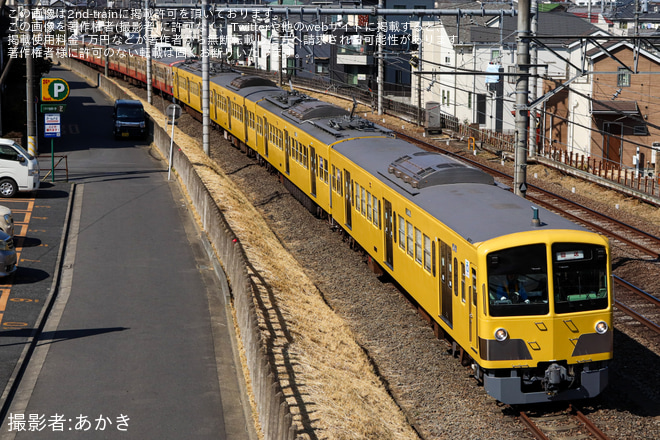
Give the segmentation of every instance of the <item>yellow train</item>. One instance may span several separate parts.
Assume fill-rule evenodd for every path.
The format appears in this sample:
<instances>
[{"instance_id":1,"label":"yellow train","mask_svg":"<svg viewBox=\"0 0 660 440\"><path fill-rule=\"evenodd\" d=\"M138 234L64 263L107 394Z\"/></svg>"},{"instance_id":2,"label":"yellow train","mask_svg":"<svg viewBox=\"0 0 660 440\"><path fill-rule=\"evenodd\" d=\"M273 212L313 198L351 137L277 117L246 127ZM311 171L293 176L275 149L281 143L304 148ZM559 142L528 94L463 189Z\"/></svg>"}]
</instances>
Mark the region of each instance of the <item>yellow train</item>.
<instances>
[{"instance_id":1,"label":"yellow train","mask_svg":"<svg viewBox=\"0 0 660 440\"><path fill-rule=\"evenodd\" d=\"M607 239L548 211L536 207L495 184L492 177L455 159L424 151L392 136L390 131L354 115L344 109L279 88L267 79L230 72L212 74L210 86L210 117L240 147L266 161L284 177L288 187L309 207L321 210L367 252L372 260L400 284L426 313L437 331L450 340L492 397L507 404L520 404L584 398L597 396L608 384L608 364L613 355L612 307L613 303L609 244ZM166 62L173 79L171 93L181 103L201 113L201 68L199 63Z\"/></svg>"}]
</instances>

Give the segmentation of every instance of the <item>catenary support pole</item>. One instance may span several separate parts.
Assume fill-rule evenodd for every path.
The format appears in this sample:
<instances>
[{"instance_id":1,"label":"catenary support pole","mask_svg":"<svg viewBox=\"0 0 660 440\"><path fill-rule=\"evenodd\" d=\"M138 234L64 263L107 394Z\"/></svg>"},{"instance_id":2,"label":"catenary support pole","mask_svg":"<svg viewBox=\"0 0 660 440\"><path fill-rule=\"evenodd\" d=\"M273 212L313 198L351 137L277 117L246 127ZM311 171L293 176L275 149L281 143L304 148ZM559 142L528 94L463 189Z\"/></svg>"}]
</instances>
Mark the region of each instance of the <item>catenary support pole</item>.
<instances>
[{"instance_id":1,"label":"catenary support pole","mask_svg":"<svg viewBox=\"0 0 660 440\"><path fill-rule=\"evenodd\" d=\"M145 34L146 62L146 80L147 102L152 105L152 87L151 50L151 43L150 39L151 37L150 33L151 29L151 19L149 11L149 0L145 0L144 3Z\"/></svg>"},{"instance_id":2,"label":"catenary support pole","mask_svg":"<svg viewBox=\"0 0 660 440\"><path fill-rule=\"evenodd\" d=\"M34 62L32 48L31 14L26 14L26 47L27 51L26 56L26 107L27 125L26 130L28 147L28 151L32 156L37 156L36 139L36 127L35 102L34 85ZM31 11L32 0L28 0L25 6Z\"/></svg>"},{"instance_id":3,"label":"catenary support pole","mask_svg":"<svg viewBox=\"0 0 660 440\"><path fill-rule=\"evenodd\" d=\"M383 104L384 82L384 60L383 45L385 36L383 32L384 18L382 15L378 15L378 22L377 45L378 49L377 54L378 61L377 78L378 93L377 100L377 107L378 115L383 115ZM384 7L384 0L378 0L378 10Z\"/></svg>"},{"instance_id":4,"label":"catenary support pole","mask_svg":"<svg viewBox=\"0 0 660 440\"><path fill-rule=\"evenodd\" d=\"M516 88L515 144L515 157L513 189L515 194L524 197L527 189L526 178L526 171L527 165L526 161L527 151L529 119L528 105L529 83L529 62L530 12L530 0L519 0L518 5L517 62L518 74Z\"/></svg>"},{"instance_id":5,"label":"catenary support pole","mask_svg":"<svg viewBox=\"0 0 660 440\"><path fill-rule=\"evenodd\" d=\"M210 115L209 100L209 44L208 46L209 34L208 5L208 0L202 0L202 51L201 55L202 65L202 119L203 125L202 140L203 150L207 157L210 153L209 140Z\"/></svg>"}]
</instances>

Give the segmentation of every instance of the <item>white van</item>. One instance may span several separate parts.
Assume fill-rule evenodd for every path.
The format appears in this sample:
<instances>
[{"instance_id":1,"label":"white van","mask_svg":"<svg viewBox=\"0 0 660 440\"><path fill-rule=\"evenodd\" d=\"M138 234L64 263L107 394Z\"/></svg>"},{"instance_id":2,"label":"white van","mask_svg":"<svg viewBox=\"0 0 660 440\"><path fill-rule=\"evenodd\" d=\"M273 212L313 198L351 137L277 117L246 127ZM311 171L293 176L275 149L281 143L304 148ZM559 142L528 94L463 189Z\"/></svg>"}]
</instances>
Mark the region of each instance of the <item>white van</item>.
<instances>
[{"instance_id":1,"label":"white van","mask_svg":"<svg viewBox=\"0 0 660 440\"><path fill-rule=\"evenodd\" d=\"M12 140L0 138L0 197L7 198L15 196L20 191L36 191L39 187L39 167L37 159Z\"/></svg>"}]
</instances>

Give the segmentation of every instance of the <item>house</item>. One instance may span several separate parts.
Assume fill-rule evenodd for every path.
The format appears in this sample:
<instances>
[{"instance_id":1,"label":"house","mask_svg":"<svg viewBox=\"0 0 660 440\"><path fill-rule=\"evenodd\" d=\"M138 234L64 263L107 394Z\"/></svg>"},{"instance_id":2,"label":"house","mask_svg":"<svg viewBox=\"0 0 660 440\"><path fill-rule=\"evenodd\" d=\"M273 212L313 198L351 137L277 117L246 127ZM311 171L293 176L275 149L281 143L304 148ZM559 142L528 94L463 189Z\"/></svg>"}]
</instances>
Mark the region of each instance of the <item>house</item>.
<instances>
[{"instance_id":1,"label":"house","mask_svg":"<svg viewBox=\"0 0 660 440\"><path fill-rule=\"evenodd\" d=\"M517 42L517 16L504 15L493 18L485 17L444 18L423 27L423 65L421 79L424 102L437 102L443 112L456 116L461 122L477 125L481 128L502 133L511 133L515 128ZM537 35L572 35L564 39L548 39L543 42L544 46L537 46L538 80L530 82L530 102L556 88L560 84L573 78L573 82L586 82L586 78L574 78L581 63L583 49L579 35L605 34L587 21L556 8L548 12L539 12ZM541 119L539 130L545 133L545 143L564 145L568 144L570 135L566 122L571 104L568 100L568 91L555 93L536 108L537 114L546 114ZM484 8L499 9L502 4L484 4ZM462 5L467 9L482 7L479 3Z\"/></svg>"},{"instance_id":2,"label":"house","mask_svg":"<svg viewBox=\"0 0 660 440\"><path fill-rule=\"evenodd\" d=\"M660 142L660 92L660 86L657 82L657 74L660 70L660 56L638 47L627 41L620 41L602 48L594 49L589 53L590 91L587 100L589 107L582 110L588 113L591 123L586 126L576 126L574 130L585 132L591 140L589 153L591 157L604 159L610 167L649 169L655 156L652 151L653 142Z\"/></svg>"}]
</instances>

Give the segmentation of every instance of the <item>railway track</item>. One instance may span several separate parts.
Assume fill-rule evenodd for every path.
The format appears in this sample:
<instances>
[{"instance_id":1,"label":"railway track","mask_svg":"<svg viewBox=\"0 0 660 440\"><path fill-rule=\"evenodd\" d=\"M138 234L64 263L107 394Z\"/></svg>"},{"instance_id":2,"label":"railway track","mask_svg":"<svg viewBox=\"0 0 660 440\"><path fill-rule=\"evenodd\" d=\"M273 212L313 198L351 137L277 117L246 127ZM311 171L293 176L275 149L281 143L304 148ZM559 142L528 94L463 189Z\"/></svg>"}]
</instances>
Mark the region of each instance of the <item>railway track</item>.
<instances>
[{"instance_id":1,"label":"railway track","mask_svg":"<svg viewBox=\"0 0 660 440\"><path fill-rule=\"evenodd\" d=\"M592 230L602 233L615 243L631 248L655 259L660 259L660 238L627 224L593 210L556 194L552 193L529 183L526 198L533 201L543 207L573 220ZM397 137L418 145L425 149L442 153L459 159L494 176L502 184L511 187L513 182L513 177L507 174L464 156L420 140L402 133L396 132Z\"/></svg>"},{"instance_id":2,"label":"railway track","mask_svg":"<svg viewBox=\"0 0 660 440\"><path fill-rule=\"evenodd\" d=\"M604 433L579 410L569 405L568 409L559 413L538 415L538 416L531 415L527 412L523 411L517 411L517 415L518 419L537 440L547 440L588 439L609 440L610 438Z\"/></svg>"},{"instance_id":3,"label":"railway track","mask_svg":"<svg viewBox=\"0 0 660 440\"><path fill-rule=\"evenodd\" d=\"M660 299L648 293L626 281L616 276L614 278L615 287L617 287L616 294L615 306L621 313L626 315L627 320L622 317L618 317L618 321L620 325L630 326L637 325L636 323L640 323L653 332L653 336L657 337L660 336L660 325L656 322L660 322ZM629 319L633 318L634 322Z\"/></svg>"}]
</instances>

